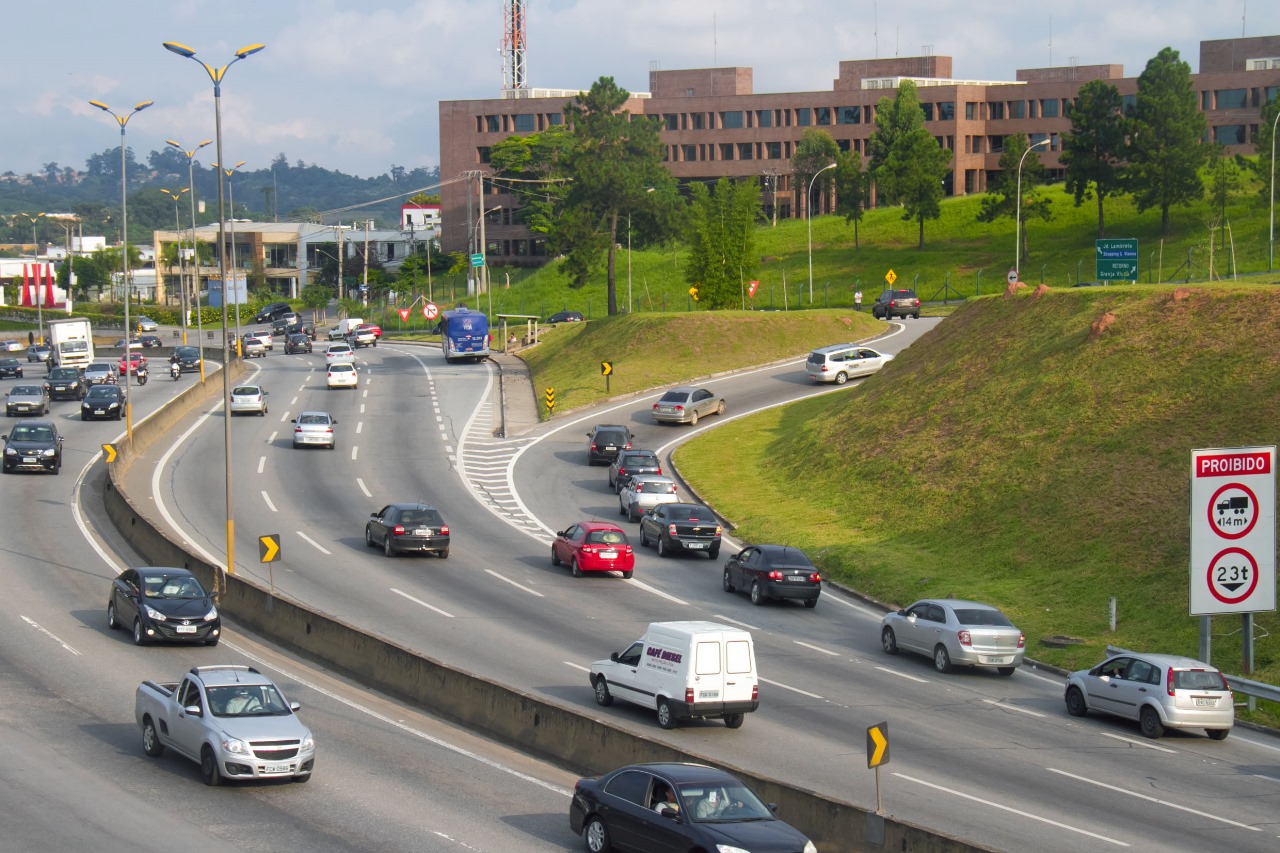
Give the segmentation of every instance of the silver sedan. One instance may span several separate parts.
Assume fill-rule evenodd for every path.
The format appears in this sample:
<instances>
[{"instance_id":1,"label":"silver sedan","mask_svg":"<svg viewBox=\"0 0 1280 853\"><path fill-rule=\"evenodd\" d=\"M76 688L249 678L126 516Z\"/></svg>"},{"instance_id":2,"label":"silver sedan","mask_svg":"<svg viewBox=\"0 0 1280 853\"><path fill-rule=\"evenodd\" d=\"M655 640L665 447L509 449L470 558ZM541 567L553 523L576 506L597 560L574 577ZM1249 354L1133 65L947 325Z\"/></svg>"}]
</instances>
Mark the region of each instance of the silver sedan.
<instances>
[{"instance_id":1,"label":"silver sedan","mask_svg":"<svg viewBox=\"0 0 1280 853\"><path fill-rule=\"evenodd\" d=\"M726 410L725 400L707 389L689 386L679 386L669 390L652 407L652 416L657 423L671 423L696 425L700 417L714 414L723 415Z\"/></svg>"},{"instance_id":2,"label":"silver sedan","mask_svg":"<svg viewBox=\"0 0 1280 853\"><path fill-rule=\"evenodd\" d=\"M619 492L620 514L627 516L629 521L638 521L644 512L663 503L674 503L680 501L675 483L671 478L660 476L638 475L631 478Z\"/></svg>"},{"instance_id":3,"label":"silver sedan","mask_svg":"<svg viewBox=\"0 0 1280 853\"><path fill-rule=\"evenodd\" d=\"M957 665L996 669L1001 675L1009 676L1023 663L1025 651L1025 636L997 608L977 602L951 599L925 599L899 611L887 613L882 619L881 640L884 652L896 655L900 650L915 652L932 658L936 669L944 674Z\"/></svg>"},{"instance_id":4,"label":"silver sedan","mask_svg":"<svg viewBox=\"0 0 1280 853\"><path fill-rule=\"evenodd\" d=\"M49 404L50 398L48 389L44 386L39 384L21 384L11 387L6 399L6 415L10 417L21 415L38 415L47 414L50 409Z\"/></svg>"}]
</instances>

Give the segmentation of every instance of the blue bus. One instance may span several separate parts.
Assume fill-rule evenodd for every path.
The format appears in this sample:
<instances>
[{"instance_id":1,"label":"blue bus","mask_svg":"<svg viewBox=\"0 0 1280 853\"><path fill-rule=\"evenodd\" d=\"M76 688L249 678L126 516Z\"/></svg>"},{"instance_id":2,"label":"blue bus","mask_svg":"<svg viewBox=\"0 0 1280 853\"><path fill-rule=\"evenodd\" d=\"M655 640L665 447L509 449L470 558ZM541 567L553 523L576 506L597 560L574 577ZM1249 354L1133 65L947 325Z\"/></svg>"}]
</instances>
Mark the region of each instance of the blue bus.
<instances>
[{"instance_id":1,"label":"blue bus","mask_svg":"<svg viewBox=\"0 0 1280 853\"><path fill-rule=\"evenodd\" d=\"M446 362L451 363L458 359L468 358L477 361L485 359L489 356L489 328L487 318L483 313L469 309L465 306L460 306L456 309L443 311L439 327Z\"/></svg>"}]
</instances>

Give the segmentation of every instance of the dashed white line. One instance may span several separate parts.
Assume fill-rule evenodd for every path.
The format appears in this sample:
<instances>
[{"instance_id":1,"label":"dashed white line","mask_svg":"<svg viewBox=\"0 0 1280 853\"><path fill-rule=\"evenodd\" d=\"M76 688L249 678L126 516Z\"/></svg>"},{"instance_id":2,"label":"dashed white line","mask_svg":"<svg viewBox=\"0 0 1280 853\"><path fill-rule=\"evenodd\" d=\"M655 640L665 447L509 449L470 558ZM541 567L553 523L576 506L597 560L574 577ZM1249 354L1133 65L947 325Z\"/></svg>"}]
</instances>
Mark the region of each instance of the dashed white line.
<instances>
[{"instance_id":1,"label":"dashed white line","mask_svg":"<svg viewBox=\"0 0 1280 853\"><path fill-rule=\"evenodd\" d=\"M298 397L296 396L291 399L290 403L291 407L292 405L296 405L298 401Z\"/></svg>"},{"instance_id":2,"label":"dashed white line","mask_svg":"<svg viewBox=\"0 0 1280 853\"><path fill-rule=\"evenodd\" d=\"M1111 738L1125 742L1135 746L1143 747L1171 754L1175 754L1176 750L1170 749L1156 745L1146 741L1142 741L1122 736L1107 732L1101 732L1103 736Z\"/></svg>"},{"instance_id":3,"label":"dashed white line","mask_svg":"<svg viewBox=\"0 0 1280 853\"><path fill-rule=\"evenodd\" d=\"M840 653L826 649L800 641L792 641L796 644L809 649L831 656L839 656Z\"/></svg>"},{"instance_id":4,"label":"dashed white line","mask_svg":"<svg viewBox=\"0 0 1280 853\"><path fill-rule=\"evenodd\" d=\"M716 620L725 621L742 626L750 630L762 630L757 626L753 625L731 617L719 614L715 614Z\"/></svg>"},{"instance_id":5,"label":"dashed white line","mask_svg":"<svg viewBox=\"0 0 1280 853\"><path fill-rule=\"evenodd\" d=\"M351 451L351 460L356 462L358 451L358 446L353 445Z\"/></svg>"},{"instance_id":6,"label":"dashed white line","mask_svg":"<svg viewBox=\"0 0 1280 853\"><path fill-rule=\"evenodd\" d=\"M502 575L491 569L484 570L490 575L530 594L539 597L545 597L544 594L516 582Z\"/></svg>"},{"instance_id":7,"label":"dashed white line","mask_svg":"<svg viewBox=\"0 0 1280 853\"><path fill-rule=\"evenodd\" d=\"M362 491L366 497L372 498L374 496L372 494L366 486L361 478L357 477L356 482L359 487Z\"/></svg>"},{"instance_id":8,"label":"dashed white line","mask_svg":"<svg viewBox=\"0 0 1280 853\"><path fill-rule=\"evenodd\" d=\"M264 471L266 460L266 456L261 456L257 468L257 473L261 475Z\"/></svg>"},{"instance_id":9,"label":"dashed white line","mask_svg":"<svg viewBox=\"0 0 1280 853\"><path fill-rule=\"evenodd\" d=\"M296 531L298 536L321 552L326 555L331 555L331 552L322 546L302 531Z\"/></svg>"},{"instance_id":10,"label":"dashed white line","mask_svg":"<svg viewBox=\"0 0 1280 853\"><path fill-rule=\"evenodd\" d=\"M394 588L390 588L392 592L405 598L423 607L431 610L449 618L454 618L453 615L404 592Z\"/></svg>"},{"instance_id":11,"label":"dashed white line","mask_svg":"<svg viewBox=\"0 0 1280 853\"><path fill-rule=\"evenodd\" d=\"M1047 771L1079 781L1142 800L1178 810L1204 818L1253 831L1263 831L1258 827L1231 820L1221 816L1194 809L1154 797L1125 789L1054 768L1046 768Z\"/></svg>"},{"instance_id":12,"label":"dashed white line","mask_svg":"<svg viewBox=\"0 0 1280 853\"><path fill-rule=\"evenodd\" d=\"M82 655L79 651L28 617L23 614L22 619L30 625L60 645L66 650L77 656Z\"/></svg>"},{"instance_id":13,"label":"dashed white line","mask_svg":"<svg viewBox=\"0 0 1280 853\"><path fill-rule=\"evenodd\" d=\"M882 672L910 680L919 683L928 683L927 679L922 678L910 675L882 666L875 666L874 668Z\"/></svg>"},{"instance_id":14,"label":"dashed white line","mask_svg":"<svg viewBox=\"0 0 1280 853\"><path fill-rule=\"evenodd\" d=\"M355 429L356 434L361 434L362 430L363 422L359 421L356 426L356 431Z\"/></svg>"},{"instance_id":15,"label":"dashed white line","mask_svg":"<svg viewBox=\"0 0 1280 853\"><path fill-rule=\"evenodd\" d=\"M590 668L582 665L567 661L564 662L565 666L566 665L584 672L590 672Z\"/></svg>"},{"instance_id":16,"label":"dashed white line","mask_svg":"<svg viewBox=\"0 0 1280 853\"><path fill-rule=\"evenodd\" d=\"M1013 711L1039 718L1047 716L1045 714L1009 704L1001 700L983 699L984 703L990 704L1005 710Z\"/></svg>"},{"instance_id":17,"label":"dashed white line","mask_svg":"<svg viewBox=\"0 0 1280 853\"><path fill-rule=\"evenodd\" d=\"M264 501L272 512L278 512L277 508L274 505L269 497L268 493L264 490L265 491L261 491L261 495Z\"/></svg>"},{"instance_id":18,"label":"dashed white line","mask_svg":"<svg viewBox=\"0 0 1280 853\"><path fill-rule=\"evenodd\" d=\"M764 683L806 696L815 699L822 699L823 697L813 693L778 682L767 679L761 678L759 680Z\"/></svg>"},{"instance_id":19,"label":"dashed white line","mask_svg":"<svg viewBox=\"0 0 1280 853\"><path fill-rule=\"evenodd\" d=\"M359 406L359 414L364 414L365 412L365 405L366 404L362 403Z\"/></svg>"},{"instance_id":20,"label":"dashed white line","mask_svg":"<svg viewBox=\"0 0 1280 853\"><path fill-rule=\"evenodd\" d=\"M268 438L267 441L268 444L273 444L278 434L278 431L273 431Z\"/></svg>"}]
</instances>

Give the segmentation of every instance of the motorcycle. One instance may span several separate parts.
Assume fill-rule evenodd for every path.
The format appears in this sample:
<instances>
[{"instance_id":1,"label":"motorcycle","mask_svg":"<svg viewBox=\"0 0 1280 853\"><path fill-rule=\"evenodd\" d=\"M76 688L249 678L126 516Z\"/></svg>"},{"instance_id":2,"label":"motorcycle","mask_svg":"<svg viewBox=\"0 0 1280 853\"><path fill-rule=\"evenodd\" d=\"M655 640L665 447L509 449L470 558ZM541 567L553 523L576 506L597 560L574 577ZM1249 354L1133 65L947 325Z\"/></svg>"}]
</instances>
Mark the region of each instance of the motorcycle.
<instances>
[{"instance_id":1,"label":"motorcycle","mask_svg":"<svg viewBox=\"0 0 1280 853\"><path fill-rule=\"evenodd\" d=\"M175 361L170 363L170 374L173 380L178 381L181 375L181 368L178 362Z\"/></svg>"},{"instance_id":2,"label":"motorcycle","mask_svg":"<svg viewBox=\"0 0 1280 853\"><path fill-rule=\"evenodd\" d=\"M147 383L149 376L149 369L145 366L139 366L135 371L136 384L142 386Z\"/></svg>"}]
</instances>

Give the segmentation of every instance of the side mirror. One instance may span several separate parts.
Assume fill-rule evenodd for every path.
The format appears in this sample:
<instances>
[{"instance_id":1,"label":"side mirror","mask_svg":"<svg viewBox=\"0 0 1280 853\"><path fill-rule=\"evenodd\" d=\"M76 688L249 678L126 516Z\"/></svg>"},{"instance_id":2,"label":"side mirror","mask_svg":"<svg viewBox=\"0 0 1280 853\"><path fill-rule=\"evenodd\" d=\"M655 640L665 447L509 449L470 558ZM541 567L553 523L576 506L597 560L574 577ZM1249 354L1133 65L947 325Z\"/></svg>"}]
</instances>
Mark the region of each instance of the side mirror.
<instances>
[{"instance_id":1,"label":"side mirror","mask_svg":"<svg viewBox=\"0 0 1280 853\"><path fill-rule=\"evenodd\" d=\"M292 701L289 705L290 709L295 712L299 711L301 707L300 703L296 701Z\"/></svg>"},{"instance_id":2,"label":"side mirror","mask_svg":"<svg viewBox=\"0 0 1280 853\"><path fill-rule=\"evenodd\" d=\"M565 535L565 531L561 530L563 531L557 531L556 534L557 537L564 537Z\"/></svg>"},{"instance_id":3,"label":"side mirror","mask_svg":"<svg viewBox=\"0 0 1280 853\"><path fill-rule=\"evenodd\" d=\"M338 420L337 419L333 419L332 418L331 423L335 425L338 424Z\"/></svg>"},{"instance_id":4,"label":"side mirror","mask_svg":"<svg viewBox=\"0 0 1280 853\"><path fill-rule=\"evenodd\" d=\"M295 418L290 420L290 422L295 424L297 423L297 419Z\"/></svg>"},{"instance_id":5,"label":"side mirror","mask_svg":"<svg viewBox=\"0 0 1280 853\"><path fill-rule=\"evenodd\" d=\"M189 716L202 717L203 713L201 707L194 705L184 707L184 710Z\"/></svg>"},{"instance_id":6,"label":"side mirror","mask_svg":"<svg viewBox=\"0 0 1280 853\"><path fill-rule=\"evenodd\" d=\"M610 660L613 662L617 662L619 658L619 653L613 652L610 656Z\"/></svg>"}]
</instances>

